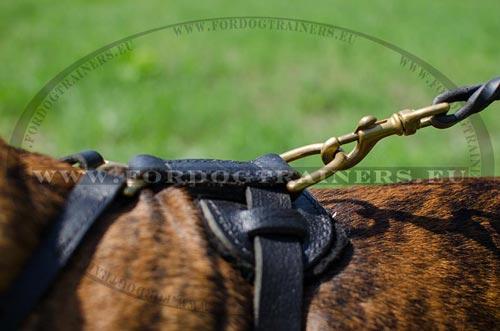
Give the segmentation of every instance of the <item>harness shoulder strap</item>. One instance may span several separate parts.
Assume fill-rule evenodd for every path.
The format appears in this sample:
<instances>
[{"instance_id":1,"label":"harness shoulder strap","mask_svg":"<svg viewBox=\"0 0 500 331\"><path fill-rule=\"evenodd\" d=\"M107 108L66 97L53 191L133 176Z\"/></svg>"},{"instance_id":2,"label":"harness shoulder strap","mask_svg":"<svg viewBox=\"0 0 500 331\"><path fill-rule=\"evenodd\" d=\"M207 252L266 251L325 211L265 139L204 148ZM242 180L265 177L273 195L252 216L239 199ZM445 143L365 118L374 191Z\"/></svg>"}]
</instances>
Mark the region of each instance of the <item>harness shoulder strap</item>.
<instances>
[{"instance_id":1,"label":"harness shoulder strap","mask_svg":"<svg viewBox=\"0 0 500 331\"><path fill-rule=\"evenodd\" d=\"M272 330L279 331L300 331L302 326L301 319L302 311L303 273L303 262L301 240L306 234L305 220L300 213L289 213L292 207L289 195L256 188L247 188L247 202L248 208L255 208L264 207L267 212L261 212L259 216L253 218L253 222L258 222L259 226L254 229L253 233L257 233L253 239L255 259L254 304L254 322L256 331Z\"/></svg>"},{"instance_id":2,"label":"harness shoulder strap","mask_svg":"<svg viewBox=\"0 0 500 331\"><path fill-rule=\"evenodd\" d=\"M56 278L84 237L87 232L120 191L125 183L123 178L96 171L89 171L81 178L76 186L69 195L62 213L50 229L47 235L40 244L10 288L0 299L0 329L4 331L17 330L21 324L27 317Z\"/></svg>"}]
</instances>

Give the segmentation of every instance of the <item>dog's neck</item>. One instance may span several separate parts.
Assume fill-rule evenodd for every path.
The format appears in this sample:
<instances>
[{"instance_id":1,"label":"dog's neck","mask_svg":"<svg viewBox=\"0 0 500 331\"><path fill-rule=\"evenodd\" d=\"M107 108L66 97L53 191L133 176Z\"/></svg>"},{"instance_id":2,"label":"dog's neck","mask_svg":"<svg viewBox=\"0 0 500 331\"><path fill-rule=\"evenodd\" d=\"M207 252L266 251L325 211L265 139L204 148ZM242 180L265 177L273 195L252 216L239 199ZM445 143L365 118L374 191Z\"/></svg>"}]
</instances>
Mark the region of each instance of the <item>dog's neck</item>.
<instances>
[{"instance_id":1,"label":"dog's neck","mask_svg":"<svg viewBox=\"0 0 500 331\"><path fill-rule=\"evenodd\" d=\"M0 260L0 292L6 289L19 272L26 260L32 253L48 226L60 210L66 196L74 184L74 180L67 180L60 174L64 171L78 171L69 165L68 165L38 154L30 153L9 146L0 137L0 251L9 253L4 254ZM42 180L43 172L54 176Z\"/></svg>"}]
</instances>

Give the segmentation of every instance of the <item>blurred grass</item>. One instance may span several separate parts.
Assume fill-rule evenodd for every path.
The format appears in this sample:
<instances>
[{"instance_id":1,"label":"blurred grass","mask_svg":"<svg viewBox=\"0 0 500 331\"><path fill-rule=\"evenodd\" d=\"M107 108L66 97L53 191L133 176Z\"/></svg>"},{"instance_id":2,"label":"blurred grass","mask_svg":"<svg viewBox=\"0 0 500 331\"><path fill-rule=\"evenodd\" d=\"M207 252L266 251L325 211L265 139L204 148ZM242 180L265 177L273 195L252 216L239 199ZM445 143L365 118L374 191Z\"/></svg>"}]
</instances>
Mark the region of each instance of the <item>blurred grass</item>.
<instances>
[{"instance_id":1,"label":"blurred grass","mask_svg":"<svg viewBox=\"0 0 500 331\"><path fill-rule=\"evenodd\" d=\"M134 40L132 52L105 64L77 83L59 100L42 125L34 147L38 151L58 156L89 148L100 150L107 159L125 161L138 153L148 153L169 158L204 157L244 160L266 153L276 153L353 131L360 117L369 114L384 118L401 109L427 106L437 92L400 63L400 55L378 45L358 37L353 45L314 35L268 30L233 30L175 35L172 30L165 30ZM212 17L256 15L300 18L341 26L382 38L424 59L459 85L481 82L499 74L498 61L500 50L497 35L500 25L497 15L500 4L496 1L482 1L481 5L448 0L411 2L391 1L338 2L324 1L297 4L256 2L246 5L219 1L181 5L163 1L150 1L143 5L127 1L74 1L70 4L25 1L0 3L0 115L0 134L7 139L28 102L45 83L76 60L110 42L147 29L188 20ZM468 166L470 155L461 127L445 131L425 129L413 137L394 137L380 143L361 165L370 166ZM482 115L492 139L497 163L500 159L499 104ZM318 165L320 161L309 159L300 165Z\"/></svg>"}]
</instances>

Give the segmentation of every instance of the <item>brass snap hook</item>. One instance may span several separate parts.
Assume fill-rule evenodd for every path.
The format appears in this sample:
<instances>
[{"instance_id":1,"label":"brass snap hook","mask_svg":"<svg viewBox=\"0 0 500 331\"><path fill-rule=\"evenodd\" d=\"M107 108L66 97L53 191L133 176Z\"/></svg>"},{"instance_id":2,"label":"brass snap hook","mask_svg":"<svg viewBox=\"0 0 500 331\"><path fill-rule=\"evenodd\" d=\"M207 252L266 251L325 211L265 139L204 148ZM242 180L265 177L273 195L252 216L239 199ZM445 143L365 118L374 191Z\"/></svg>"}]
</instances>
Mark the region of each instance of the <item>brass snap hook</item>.
<instances>
[{"instance_id":1,"label":"brass snap hook","mask_svg":"<svg viewBox=\"0 0 500 331\"><path fill-rule=\"evenodd\" d=\"M311 173L294 180L287 183L287 187L289 191L294 192L299 191L307 187L315 184L331 176L336 172L340 170L344 170L352 167L359 163L371 150L379 140L392 135L412 135L419 129L431 125L430 120L431 116L444 113L448 111L450 107L448 103L442 103L415 110L406 109L394 114L389 118L379 121L373 116L365 116L359 122L354 132L338 137L333 137L322 143L308 145L288 151L280 155L286 162L291 162L312 155L320 154L323 162L325 166ZM352 151L347 154L342 150L341 146L356 141L357 143Z\"/></svg>"}]
</instances>

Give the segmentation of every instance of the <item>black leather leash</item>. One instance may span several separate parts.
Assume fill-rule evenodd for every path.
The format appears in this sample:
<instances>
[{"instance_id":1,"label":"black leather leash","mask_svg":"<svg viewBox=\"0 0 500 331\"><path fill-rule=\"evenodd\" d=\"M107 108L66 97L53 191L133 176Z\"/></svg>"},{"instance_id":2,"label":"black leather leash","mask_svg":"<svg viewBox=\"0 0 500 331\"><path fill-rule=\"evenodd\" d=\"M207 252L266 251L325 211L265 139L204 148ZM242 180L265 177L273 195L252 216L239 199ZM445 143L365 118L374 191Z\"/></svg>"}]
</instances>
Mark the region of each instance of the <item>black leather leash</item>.
<instances>
[{"instance_id":1,"label":"black leather leash","mask_svg":"<svg viewBox=\"0 0 500 331\"><path fill-rule=\"evenodd\" d=\"M269 154L248 162L209 160L178 160L168 161L147 155L139 155L129 162L129 173L144 186L181 186L188 189L201 211L211 242L220 254L235 264L247 278L254 279L254 306L255 330L302 330L302 302L304 278L318 276L336 259L347 242L345 233L311 195L306 190L291 195L286 189L286 183L297 176L294 170L277 155ZM0 330L16 330L34 308L54 281L90 228L124 188L127 179L90 169L80 180L69 196L63 211L10 289L0 299ZM63 158L68 162L91 168L103 164L103 160L97 152L89 151Z\"/></svg>"}]
</instances>

